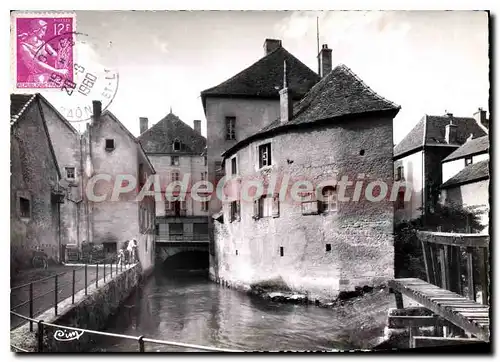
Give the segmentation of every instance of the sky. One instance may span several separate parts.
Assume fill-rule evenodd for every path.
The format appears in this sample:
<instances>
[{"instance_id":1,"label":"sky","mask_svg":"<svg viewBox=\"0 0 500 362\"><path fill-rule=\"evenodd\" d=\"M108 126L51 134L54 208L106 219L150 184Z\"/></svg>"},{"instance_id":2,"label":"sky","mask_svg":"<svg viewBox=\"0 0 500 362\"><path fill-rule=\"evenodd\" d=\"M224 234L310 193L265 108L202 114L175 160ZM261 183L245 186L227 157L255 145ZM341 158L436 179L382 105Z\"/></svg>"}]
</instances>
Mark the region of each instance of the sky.
<instances>
[{"instance_id":1,"label":"sky","mask_svg":"<svg viewBox=\"0 0 500 362\"><path fill-rule=\"evenodd\" d=\"M91 38L82 56L93 58L118 72L119 82L115 96L109 108L134 135L139 135L139 117L149 117L149 127L166 115L170 109L191 127L195 119L202 119L202 133L206 135L206 122L199 92L225 81L264 56L263 43L266 38L281 39L284 47L313 70L317 71L316 17L319 17L320 44L327 44L332 50L333 66L344 63L378 94L401 106L401 110L394 120L394 143L400 141L425 114L440 115L450 112L458 116L472 116L479 106L488 111L489 93L488 23L487 13L468 11L330 11L320 12L264 11L176 11L163 12L141 11L77 11L77 31L85 33Z\"/></svg>"}]
</instances>

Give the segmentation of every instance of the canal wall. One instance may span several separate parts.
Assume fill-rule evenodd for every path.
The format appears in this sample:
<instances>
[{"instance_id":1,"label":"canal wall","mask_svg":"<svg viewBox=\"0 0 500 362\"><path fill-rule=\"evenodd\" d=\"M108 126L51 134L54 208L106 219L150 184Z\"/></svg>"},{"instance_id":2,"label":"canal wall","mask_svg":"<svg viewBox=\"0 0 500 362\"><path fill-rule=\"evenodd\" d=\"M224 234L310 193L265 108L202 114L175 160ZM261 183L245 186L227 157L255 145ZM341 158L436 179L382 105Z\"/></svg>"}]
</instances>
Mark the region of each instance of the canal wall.
<instances>
[{"instance_id":1,"label":"canal wall","mask_svg":"<svg viewBox=\"0 0 500 362\"><path fill-rule=\"evenodd\" d=\"M87 288L87 295L83 289L75 294L75 301L73 305L70 297L58 304L58 316L54 315L54 308L50 308L36 319L50 323L94 330L103 330L106 326L108 320L117 310L120 305L150 273L150 268L144 273L139 263L119 273L113 279L107 278L106 282L100 278L97 289L94 283ZM58 328L44 325L43 338L43 352L84 352L93 347L100 337L84 333L77 339L69 341L58 341L53 337ZM29 332L29 322L11 332L11 344L32 351L37 351L38 332L36 324L33 328L34 332ZM64 332L64 328L58 329Z\"/></svg>"}]
</instances>

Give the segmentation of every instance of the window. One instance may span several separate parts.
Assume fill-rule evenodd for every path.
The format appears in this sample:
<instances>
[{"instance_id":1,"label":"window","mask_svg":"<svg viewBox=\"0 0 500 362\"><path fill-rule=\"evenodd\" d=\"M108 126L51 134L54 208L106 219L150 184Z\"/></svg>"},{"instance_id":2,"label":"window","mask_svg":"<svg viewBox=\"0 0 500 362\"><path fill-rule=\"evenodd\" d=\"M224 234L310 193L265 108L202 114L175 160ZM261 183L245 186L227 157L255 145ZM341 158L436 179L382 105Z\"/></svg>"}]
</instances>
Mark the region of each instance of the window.
<instances>
[{"instance_id":1,"label":"window","mask_svg":"<svg viewBox=\"0 0 500 362\"><path fill-rule=\"evenodd\" d=\"M172 156L171 159L171 165L175 166L179 166L179 156Z\"/></svg>"},{"instance_id":2,"label":"window","mask_svg":"<svg viewBox=\"0 0 500 362\"><path fill-rule=\"evenodd\" d=\"M327 186L322 189L322 191L321 212L325 213L332 212L336 212L337 210L337 195L335 187L331 186Z\"/></svg>"},{"instance_id":3,"label":"window","mask_svg":"<svg viewBox=\"0 0 500 362\"><path fill-rule=\"evenodd\" d=\"M20 217L23 218L30 218L31 215L30 200L26 198L20 197Z\"/></svg>"},{"instance_id":4,"label":"window","mask_svg":"<svg viewBox=\"0 0 500 362\"><path fill-rule=\"evenodd\" d=\"M272 198L266 197L261 197L259 200L259 218L268 217L272 216L272 208L273 204L272 202Z\"/></svg>"},{"instance_id":5,"label":"window","mask_svg":"<svg viewBox=\"0 0 500 362\"><path fill-rule=\"evenodd\" d=\"M402 166L398 166L396 171L395 180L397 181L404 180L404 167Z\"/></svg>"},{"instance_id":6,"label":"window","mask_svg":"<svg viewBox=\"0 0 500 362\"><path fill-rule=\"evenodd\" d=\"M232 201L230 204L230 220L231 222L240 220L240 205L239 201Z\"/></svg>"},{"instance_id":7,"label":"window","mask_svg":"<svg viewBox=\"0 0 500 362\"><path fill-rule=\"evenodd\" d=\"M465 166L467 166L473 163L473 161L472 157L466 157L465 160Z\"/></svg>"},{"instance_id":8,"label":"window","mask_svg":"<svg viewBox=\"0 0 500 362\"><path fill-rule=\"evenodd\" d=\"M195 240L207 240L208 238L208 224L206 223L193 223L193 235Z\"/></svg>"},{"instance_id":9,"label":"window","mask_svg":"<svg viewBox=\"0 0 500 362\"><path fill-rule=\"evenodd\" d=\"M183 240L183 236L184 232L183 223L170 223L169 226L169 234L170 240Z\"/></svg>"},{"instance_id":10,"label":"window","mask_svg":"<svg viewBox=\"0 0 500 362\"><path fill-rule=\"evenodd\" d=\"M301 211L302 215L316 215L320 212L319 205L319 201L313 196L315 196L313 192L302 192L299 194L301 198Z\"/></svg>"},{"instance_id":11,"label":"window","mask_svg":"<svg viewBox=\"0 0 500 362\"><path fill-rule=\"evenodd\" d=\"M65 168L66 172L66 178L70 180L74 180L75 178L75 168L73 167L67 167Z\"/></svg>"},{"instance_id":12,"label":"window","mask_svg":"<svg viewBox=\"0 0 500 362\"><path fill-rule=\"evenodd\" d=\"M173 171L171 177L172 175L172 181L179 181L180 177L180 173L176 171Z\"/></svg>"},{"instance_id":13,"label":"window","mask_svg":"<svg viewBox=\"0 0 500 362\"><path fill-rule=\"evenodd\" d=\"M224 171L222 167L222 162L220 161L216 161L215 164L215 173L217 177L223 177L224 175Z\"/></svg>"},{"instance_id":14,"label":"window","mask_svg":"<svg viewBox=\"0 0 500 362\"><path fill-rule=\"evenodd\" d=\"M233 157L231 160L231 173L232 175L236 175L237 173L237 162L236 157Z\"/></svg>"},{"instance_id":15,"label":"window","mask_svg":"<svg viewBox=\"0 0 500 362\"><path fill-rule=\"evenodd\" d=\"M280 247L280 256L283 257L284 255L284 248L282 247Z\"/></svg>"},{"instance_id":16,"label":"window","mask_svg":"<svg viewBox=\"0 0 500 362\"><path fill-rule=\"evenodd\" d=\"M236 139L235 134L235 122L236 118L234 117L227 117L225 118L226 124L226 140L234 140Z\"/></svg>"},{"instance_id":17,"label":"window","mask_svg":"<svg viewBox=\"0 0 500 362\"><path fill-rule=\"evenodd\" d=\"M115 144L114 139L106 139L105 142L105 149L108 150L114 150L115 148Z\"/></svg>"},{"instance_id":18,"label":"window","mask_svg":"<svg viewBox=\"0 0 500 362\"><path fill-rule=\"evenodd\" d=\"M209 203L208 201L202 201L201 204L201 211L208 211L208 207Z\"/></svg>"},{"instance_id":19,"label":"window","mask_svg":"<svg viewBox=\"0 0 500 362\"><path fill-rule=\"evenodd\" d=\"M331 250L331 244L326 244L326 252L330 252Z\"/></svg>"},{"instance_id":20,"label":"window","mask_svg":"<svg viewBox=\"0 0 500 362\"><path fill-rule=\"evenodd\" d=\"M259 151L259 168L261 168L265 166L270 166L271 164L271 145L269 142L268 144L260 145L258 149Z\"/></svg>"},{"instance_id":21,"label":"window","mask_svg":"<svg viewBox=\"0 0 500 362\"><path fill-rule=\"evenodd\" d=\"M279 194L277 193L272 196L267 195L262 197L258 199L254 200L254 207L253 218L256 219L267 217L275 217L273 218L279 217Z\"/></svg>"},{"instance_id":22,"label":"window","mask_svg":"<svg viewBox=\"0 0 500 362\"><path fill-rule=\"evenodd\" d=\"M155 234L159 236L160 234L159 235L160 229L159 224L156 224L155 227Z\"/></svg>"},{"instance_id":23,"label":"window","mask_svg":"<svg viewBox=\"0 0 500 362\"><path fill-rule=\"evenodd\" d=\"M174 151L180 151L181 149L181 145L180 141L176 139L173 143L173 145L172 146Z\"/></svg>"}]
</instances>

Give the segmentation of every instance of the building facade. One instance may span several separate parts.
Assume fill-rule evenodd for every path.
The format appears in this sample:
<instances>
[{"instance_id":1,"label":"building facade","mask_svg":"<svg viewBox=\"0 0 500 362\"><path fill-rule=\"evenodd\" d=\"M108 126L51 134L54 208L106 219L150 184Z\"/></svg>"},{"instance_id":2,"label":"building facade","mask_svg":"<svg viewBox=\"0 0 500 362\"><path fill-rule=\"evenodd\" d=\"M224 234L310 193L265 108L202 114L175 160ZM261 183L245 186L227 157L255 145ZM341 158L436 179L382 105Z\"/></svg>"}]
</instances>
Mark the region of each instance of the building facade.
<instances>
[{"instance_id":1,"label":"building facade","mask_svg":"<svg viewBox=\"0 0 500 362\"><path fill-rule=\"evenodd\" d=\"M227 199L223 204L223 213L215 220L215 255L211 271L211 277L245 289L278 280L292 290L308 294L309 299L334 299L339 293L367 285L376 285L394 277L393 224L393 204L385 195L375 203L363 197L355 200L355 188L348 183L343 191L340 182L343 176L354 182L363 173L366 180L381 180L391 185L393 180L392 149L393 119L399 111L399 107L375 94L349 69L343 65L326 74L294 107L290 94L293 90L286 74L290 68L286 63L285 80L280 88L280 113L278 118L252 135L238 142L223 154L226 177L231 179L226 190ZM263 193L258 192L255 183L263 185Z\"/></svg>"},{"instance_id":2,"label":"building facade","mask_svg":"<svg viewBox=\"0 0 500 362\"><path fill-rule=\"evenodd\" d=\"M432 212L439 199L440 192L439 188L443 181L441 162L470 138L482 137L487 134L487 120L484 111L480 109L473 117L456 117L451 112L443 116L437 116L425 115L409 133L394 148L394 167L395 181L408 182L407 188L411 189L411 196L404 198L405 189L401 190L398 200L395 205L395 218L396 222L418 218Z\"/></svg>"},{"instance_id":3,"label":"building facade","mask_svg":"<svg viewBox=\"0 0 500 362\"><path fill-rule=\"evenodd\" d=\"M25 267L29 266L30 256L35 248L39 247L55 262L65 261L65 247L81 247L85 241L103 245L107 252L113 254L128 240L135 238L139 244L139 258L144 269L149 269L153 264L155 199L151 196L137 198L139 183L154 173L154 169L135 137L109 111L102 114L100 102L94 102L94 116L85 133L80 135L64 117L40 94L30 95L11 95L11 158L12 162L11 197L12 254ZM111 199L116 189L118 198ZM46 159L50 152L53 162ZM47 194L50 185L52 197ZM93 193L101 197L88 197ZM125 186L123 181L134 185Z\"/></svg>"},{"instance_id":4,"label":"building facade","mask_svg":"<svg viewBox=\"0 0 500 362\"><path fill-rule=\"evenodd\" d=\"M301 99L310 88L319 81L320 77L284 48L281 41L276 39L266 39L264 43L264 54L262 58L236 75L216 86L200 92L207 121L207 147L208 179L216 184L224 176L221 154L238 142L252 135L279 117L280 105L278 91L282 83L284 60L288 63L290 70L289 78L291 87L294 91L291 98L296 102ZM214 197L210 200L209 210L211 214L217 213L221 208L221 201ZM330 62L325 62L325 67L329 66L331 71L331 50L326 48L323 53L325 58L329 57Z\"/></svg>"},{"instance_id":5,"label":"building facade","mask_svg":"<svg viewBox=\"0 0 500 362\"><path fill-rule=\"evenodd\" d=\"M36 95L11 95L11 216L10 220L11 238L11 271L30 266L34 249L39 248L45 251L49 257L58 260L61 242L60 193L58 187L61 173L51 141L49 132L43 116L40 100Z\"/></svg>"},{"instance_id":6,"label":"building facade","mask_svg":"<svg viewBox=\"0 0 500 362\"><path fill-rule=\"evenodd\" d=\"M441 186L441 196L440 201L443 205L448 206L463 208L470 211L477 212L483 229L478 231L488 233L490 204L489 199L489 135L469 140L443 160L442 166L443 178L444 183ZM463 226L467 229L462 231L471 231L466 224Z\"/></svg>"},{"instance_id":7,"label":"building facade","mask_svg":"<svg viewBox=\"0 0 500 362\"><path fill-rule=\"evenodd\" d=\"M140 118L141 134L138 138L147 155L154 167L158 176L161 187L161 198L157 199L156 206L156 241L163 243L187 242L194 243L208 241L208 201L200 201L190 193L194 185L206 182L208 178L207 167L207 159L205 155L206 145L206 140L201 133L201 120L194 120L195 129L191 128L171 112L149 129L147 118ZM208 200L209 193L201 191L200 196ZM205 185L199 190L207 190ZM185 190L184 198L182 191L179 187Z\"/></svg>"}]
</instances>

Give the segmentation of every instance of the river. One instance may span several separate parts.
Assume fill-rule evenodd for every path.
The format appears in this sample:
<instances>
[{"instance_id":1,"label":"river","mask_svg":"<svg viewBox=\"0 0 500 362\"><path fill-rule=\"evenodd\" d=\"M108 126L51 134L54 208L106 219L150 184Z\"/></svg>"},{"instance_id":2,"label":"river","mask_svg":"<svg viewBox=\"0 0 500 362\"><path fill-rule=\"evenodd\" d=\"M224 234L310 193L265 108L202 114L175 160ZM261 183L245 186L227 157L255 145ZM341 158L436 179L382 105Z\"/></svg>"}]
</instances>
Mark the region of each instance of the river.
<instances>
[{"instance_id":1,"label":"river","mask_svg":"<svg viewBox=\"0 0 500 362\"><path fill-rule=\"evenodd\" d=\"M139 290L133 293L110 321L105 331L136 336L143 335L150 338L208 346L249 351L316 350L349 349L353 347L341 341L342 329L342 322L334 310L313 306L285 304L269 301L218 285L209 281L206 275L188 273L167 275L164 271L156 271ZM116 352L137 351L137 343L130 340L111 338L100 341L98 351ZM177 347L146 344L146 351L194 351Z\"/></svg>"}]
</instances>

